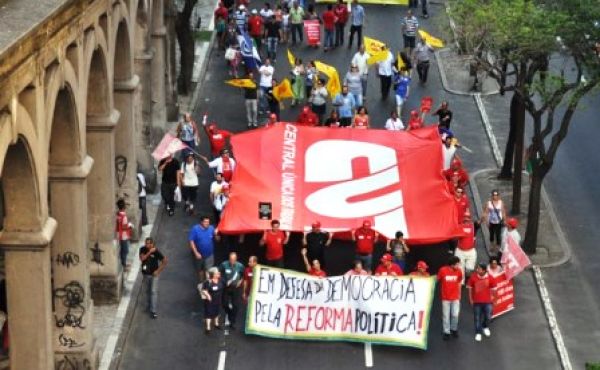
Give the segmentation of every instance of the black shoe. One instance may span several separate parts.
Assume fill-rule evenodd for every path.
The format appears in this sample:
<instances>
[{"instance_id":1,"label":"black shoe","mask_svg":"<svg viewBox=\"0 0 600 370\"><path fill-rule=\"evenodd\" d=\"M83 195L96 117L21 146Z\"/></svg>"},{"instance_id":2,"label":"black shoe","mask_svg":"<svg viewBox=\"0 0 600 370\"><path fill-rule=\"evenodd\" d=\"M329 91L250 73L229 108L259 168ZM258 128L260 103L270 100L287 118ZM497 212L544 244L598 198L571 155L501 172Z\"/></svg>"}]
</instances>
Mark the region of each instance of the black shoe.
<instances>
[{"instance_id":1,"label":"black shoe","mask_svg":"<svg viewBox=\"0 0 600 370\"><path fill-rule=\"evenodd\" d=\"M205 335L210 335L211 331L210 329L205 329Z\"/></svg>"},{"instance_id":2,"label":"black shoe","mask_svg":"<svg viewBox=\"0 0 600 370\"><path fill-rule=\"evenodd\" d=\"M174 210L169 210L168 213L169 216L173 216L174 214Z\"/></svg>"},{"instance_id":3,"label":"black shoe","mask_svg":"<svg viewBox=\"0 0 600 370\"><path fill-rule=\"evenodd\" d=\"M446 341L450 339L450 334L446 333L443 333L443 340Z\"/></svg>"},{"instance_id":4,"label":"black shoe","mask_svg":"<svg viewBox=\"0 0 600 370\"><path fill-rule=\"evenodd\" d=\"M214 326L216 330L222 330L222 327L220 325L216 325Z\"/></svg>"},{"instance_id":5,"label":"black shoe","mask_svg":"<svg viewBox=\"0 0 600 370\"><path fill-rule=\"evenodd\" d=\"M451 330L451 334L454 338L458 338L459 336L459 335L458 331L455 330Z\"/></svg>"},{"instance_id":6,"label":"black shoe","mask_svg":"<svg viewBox=\"0 0 600 370\"><path fill-rule=\"evenodd\" d=\"M152 319L157 319L158 316L157 313L153 312L152 311L150 315Z\"/></svg>"},{"instance_id":7,"label":"black shoe","mask_svg":"<svg viewBox=\"0 0 600 370\"><path fill-rule=\"evenodd\" d=\"M230 323L229 325L229 329L233 331L234 330L236 330L235 325L236 324Z\"/></svg>"}]
</instances>

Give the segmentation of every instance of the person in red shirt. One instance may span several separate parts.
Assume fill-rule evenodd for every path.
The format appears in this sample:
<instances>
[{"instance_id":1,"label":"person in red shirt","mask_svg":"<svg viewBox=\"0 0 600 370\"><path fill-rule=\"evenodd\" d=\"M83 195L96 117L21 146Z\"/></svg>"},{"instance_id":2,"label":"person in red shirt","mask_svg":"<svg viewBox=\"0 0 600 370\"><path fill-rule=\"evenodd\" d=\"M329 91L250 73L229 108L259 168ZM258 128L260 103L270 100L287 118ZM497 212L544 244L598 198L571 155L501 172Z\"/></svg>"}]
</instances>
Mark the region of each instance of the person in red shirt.
<instances>
[{"instance_id":1,"label":"person in red shirt","mask_svg":"<svg viewBox=\"0 0 600 370\"><path fill-rule=\"evenodd\" d=\"M252 37L256 45L256 50L260 53L262 43L262 39L264 31L264 21L262 17L258 13L256 9L251 10L251 15L248 20L248 28L250 36Z\"/></svg>"},{"instance_id":2,"label":"person in red shirt","mask_svg":"<svg viewBox=\"0 0 600 370\"><path fill-rule=\"evenodd\" d=\"M464 235L457 240L457 247L455 251L455 256L459 258L463 276L462 283L464 283L466 276L470 275L473 270L474 272L477 258L475 231L475 226L469 215L463 217L462 230Z\"/></svg>"},{"instance_id":3,"label":"person in red shirt","mask_svg":"<svg viewBox=\"0 0 600 370\"><path fill-rule=\"evenodd\" d=\"M375 271L375 276L400 276L404 275L403 271L397 264L393 263L393 258L391 254L387 253L382 256L380 262L381 262L378 266Z\"/></svg>"},{"instance_id":4,"label":"person in red shirt","mask_svg":"<svg viewBox=\"0 0 600 370\"><path fill-rule=\"evenodd\" d=\"M361 261L365 269L370 273L372 269L372 256L374 245L377 241L378 237L378 233L371 229L371 222L368 220L364 220L361 228L354 230L352 234L352 240L356 242L356 259Z\"/></svg>"},{"instance_id":5,"label":"person in red shirt","mask_svg":"<svg viewBox=\"0 0 600 370\"><path fill-rule=\"evenodd\" d=\"M442 267L438 272L437 278L440 284L440 289L442 305L443 340L448 340L451 336L458 337L458 324L460 308L460 300L463 275L461 270L459 257L451 256L447 266Z\"/></svg>"},{"instance_id":6,"label":"person in red shirt","mask_svg":"<svg viewBox=\"0 0 600 370\"><path fill-rule=\"evenodd\" d=\"M221 1L220 3L219 1L217 9L214 12L214 16L215 22L219 17L225 20L229 19L228 18L228 10Z\"/></svg>"},{"instance_id":7,"label":"person in red shirt","mask_svg":"<svg viewBox=\"0 0 600 370\"><path fill-rule=\"evenodd\" d=\"M469 301L473 306L476 336L475 340L479 342L482 338L482 334L488 337L491 335L489 324L491 319L493 303L492 305L496 285L495 280L492 276L488 274L486 264L482 263L477 266L476 273L471 275L468 281L467 285L469 292Z\"/></svg>"},{"instance_id":8,"label":"person in red shirt","mask_svg":"<svg viewBox=\"0 0 600 370\"><path fill-rule=\"evenodd\" d=\"M417 265L416 270L410 273L410 276L412 276L429 277L430 275L428 271L428 265L423 261L421 260L417 262Z\"/></svg>"},{"instance_id":9,"label":"person in red shirt","mask_svg":"<svg viewBox=\"0 0 600 370\"><path fill-rule=\"evenodd\" d=\"M250 290L252 286L253 274L253 269L257 264L258 260L256 256L250 256L249 259L248 264L244 271L243 282L243 291L242 296L244 303L247 303L249 294L250 294Z\"/></svg>"},{"instance_id":10,"label":"person in red shirt","mask_svg":"<svg viewBox=\"0 0 600 370\"><path fill-rule=\"evenodd\" d=\"M457 182L460 186L464 188L467 184L469 180L468 174L462 165L462 162L455 153L455 155L451 163L450 169L444 170L444 176L448 182L452 181L454 176L458 176Z\"/></svg>"},{"instance_id":11,"label":"person in red shirt","mask_svg":"<svg viewBox=\"0 0 600 370\"><path fill-rule=\"evenodd\" d=\"M324 29L324 51L326 52L329 50L333 49L334 45L334 36L336 20L336 16L333 10L333 6L331 4L327 4L327 10L322 14L322 18Z\"/></svg>"},{"instance_id":12,"label":"person in red shirt","mask_svg":"<svg viewBox=\"0 0 600 370\"><path fill-rule=\"evenodd\" d=\"M369 118L366 108L364 106L360 106L362 107L359 107L353 121L352 128L363 129L367 129L370 127Z\"/></svg>"},{"instance_id":13,"label":"person in red shirt","mask_svg":"<svg viewBox=\"0 0 600 370\"><path fill-rule=\"evenodd\" d=\"M297 119L297 123L298 125L314 127L318 125L319 123L319 119L316 113L315 113L311 110L310 106L306 105L308 106L304 106L300 114Z\"/></svg>"},{"instance_id":14,"label":"person in red shirt","mask_svg":"<svg viewBox=\"0 0 600 370\"><path fill-rule=\"evenodd\" d=\"M277 220L271 220L271 229L264 232L259 244L266 247L266 252L265 256L266 260L266 264L275 267L284 268L284 251L283 247L289 242L289 233L285 231L280 230L280 222Z\"/></svg>"},{"instance_id":15,"label":"person in red shirt","mask_svg":"<svg viewBox=\"0 0 600 370\"><path fill-rule=\"evenodd\" d=\"M454 199L457 210L457 215L459 220L465 217L466 214L470 214L470 202L464 191L464 188L460 187L457 187L454 192Z\"/></svg>"},{"instance_id":16,"label":"person in red shirt","mask_svg":"<svg viewBox=\"0 0 600 370\"><path fill-rule=\"evenodd\" d=\"M336 15L335 30L336 30L335 37L335 42L334 47L343 46L344 42L344 38L345 26L349 18L349 14L347 4L342 1L344 0L338 0L334 10L334 14Z\"/></svg>"},{"instance_id":17,"label":"person in red shirt","mask_svg":"<svg viewBox=\"0 0 600 370\"><path fill-rule=\"evenodd\" d=\"M206 126L206 114L203 122L203 126L206 134L209 140L211 151L213 158L217 157L225 147L227 142L227 139L231 137L232 133L226 130L219 129L214 122Z\"/></svg>"},{"instance_id":18,"label":"person in red shirt","mask_svg":"<svg viewBox=\"0 0 600 370\"><path fill-rule=\"evenodd\" d=\"M314 259L311 264L308 259L307 254L308 253L307 248L303 248L302 247L301 252L306 269L309 275L317 277L326 277L327 275L325 271L321 269L321 265L318 259Z\"/></svg>"},{"instance_id":19,"label":"person in red shirt","mask_svg":"<svg viewBox=\"0 0 600 370\"><path fill-rule=\"evenodd\" d=\"M424 124L423 120L419 115L418 111L417 110L413 110L410 112L410 116L407 128L408 131L421 128Z\"/></svg>"}]
</instances>

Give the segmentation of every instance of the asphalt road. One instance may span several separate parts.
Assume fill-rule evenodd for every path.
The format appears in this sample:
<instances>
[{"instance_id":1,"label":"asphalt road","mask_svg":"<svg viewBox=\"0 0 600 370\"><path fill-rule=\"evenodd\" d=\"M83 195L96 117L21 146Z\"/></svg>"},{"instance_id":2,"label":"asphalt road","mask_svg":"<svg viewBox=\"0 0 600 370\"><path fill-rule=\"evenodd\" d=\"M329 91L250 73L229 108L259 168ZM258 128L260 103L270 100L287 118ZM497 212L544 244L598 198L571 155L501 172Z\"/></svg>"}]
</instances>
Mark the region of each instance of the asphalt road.
<instances>
[{"instance_id":1,"label":"asphalt road","mask_svg":"<svg viewBox=\"0 0 600 370\"><path fill-rule=\"evenodd\" d=\"M120 369L217 369L219 357L225 352L225 369L287 369L291 370L332 368L359 369L365 367L365 346L361 344L277 340L243 334L240 330L230 333L218 332L207 336L203 333L201 301L196 291L193 265L187 243L187 230L198 219L178 212L173 218L163 215L156 238L158 247L171 259L161 278L159 288L160 304L158 320L149 319L143 295L138 302L121 356ZM484 367L488 369L559 369L558 360L531 274L519 275L516 284L516 310L492 323L492 337L476 344L473 339L472 309L463 299L459 339L443 343L441 336L441 309L439 300L434 300L429 331L429 349L425 351L398 347L372 346L374 369L393 369L412 366L424 369L471 369ZM474 153L462 153L470 171L493 167L492 157L472 98L449 95L443 91L436 65L432 63L429 82L423 86L413 81L410 99L404 113L417 106L422 96L431 95L437 104L442 98L448 100L455 113L453 126L464 145L473 149ZM197 122L205 111L223 128L238 132L247 129L242 93L222 83L227 77L223 56L213 53L195 114ZM406 8L387 6L366 6L367 24L365 34L389 43L396 50L400 45L399 21ZM316 58L336 66L343 76L354 52L343 48L325 54L302 46L294 48L294 53L305 60ZM379 82L371 72L368 103L371 119L375 127L382 127L394 104L392 98L383 103L378 96ZM344 271L352 258L352 248L340 244L329 252L330 273ZM289 73L284 47L280 47L275 76L282 77ZM203 176L198 209L208 210L208 178ZM286 264L292 268L300 268L297 246L287 250ZM260 252L249 237L245 246L239 247L243 260L248 254ZM422 22L426 30L431 28L443 8L434 6L431 11L434 17ZM283 110L282 119L293 120L299 112L298 108ZM223 259L225 252L219 249L218 256ZM480 250L481 259L486 259Z\"/></svg>"}]
</instances>

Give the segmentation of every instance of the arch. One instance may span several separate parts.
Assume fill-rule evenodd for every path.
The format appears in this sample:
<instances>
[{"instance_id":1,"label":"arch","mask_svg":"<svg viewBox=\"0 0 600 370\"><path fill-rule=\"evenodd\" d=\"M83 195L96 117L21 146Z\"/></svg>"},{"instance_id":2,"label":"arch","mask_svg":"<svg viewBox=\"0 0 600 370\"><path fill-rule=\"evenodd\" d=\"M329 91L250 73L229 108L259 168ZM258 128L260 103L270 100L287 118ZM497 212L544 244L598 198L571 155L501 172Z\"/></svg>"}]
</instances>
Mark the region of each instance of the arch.
<instances>
[{"instance_id":1,"label":"arch","mask_svg":"<svg viewBox=\"0 0 600 370\"><path fill-rule=\"evenodd\" d=\"M86 112L87 116L108 116L111 109L111 96L110 92L111 88L105 55L99 47L93 52L88 72L86 102Z\"/></svg>"},{"instance_id":2,"label":"arch","mask_svg":"<svg viewBox=\"0 0 600 370\"><path fill-rule=\"evenodd\" d=\"M4 198L4 217L3 226L5 230L20 232L31 232L41 230L42 223L41 218L40 202L37 172L35 167L31 148L27 140L23 135L19 135L15 144L9 145L6 152L1 170L0 176Z\"/></svg>"},{"instance_id":3,"label":"arch","mask_svg":"<svg viewBox=\"0 0 600 370\"><path fill-rule=\"evenodd\" d=\"M132 43L131 42L129 25L125 17L118 23L114 41L115 48L113 68L114 78L115 81L122 81L129 80L133 74L133 54L131 48Z\"/></svg>"},{"instance_id":4,"label":"arch","mask_svg":"<svg viewBox=\"0 0 600 370\"><path fill-rule=\"evenodd\" d=\"M81 147L79 137L79 123L75 98L74 94L69 85L67 85L57 93L55 106L60 108L55 110L52 116L51 133L49 144L49 166L71 166L81 164Z\"/></svg>"}]
</instances>

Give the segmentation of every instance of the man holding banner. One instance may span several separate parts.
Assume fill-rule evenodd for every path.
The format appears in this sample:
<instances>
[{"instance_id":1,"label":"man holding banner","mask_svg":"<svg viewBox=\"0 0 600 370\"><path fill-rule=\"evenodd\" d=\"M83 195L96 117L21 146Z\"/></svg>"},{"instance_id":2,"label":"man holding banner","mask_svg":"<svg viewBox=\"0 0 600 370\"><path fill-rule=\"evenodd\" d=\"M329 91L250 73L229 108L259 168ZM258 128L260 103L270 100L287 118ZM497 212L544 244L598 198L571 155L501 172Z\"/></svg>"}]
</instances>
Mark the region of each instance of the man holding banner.
<instances>
[{"instance_id":1,"label":"man holding banner","mask_svg":"<svg viewBox=\"0 0 600 370\"><path fill-rule=\"evenodd\" d=\"M285 231L280 230L280 222L277 220L271 220L271 229L264 231L259 244L266 247L265 260L266 258L266 264L270 266L282 268L284 267L284 246L289 242L289 233Z\"/></svg>"}]
</instances>

